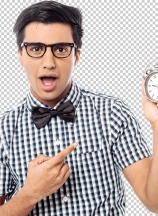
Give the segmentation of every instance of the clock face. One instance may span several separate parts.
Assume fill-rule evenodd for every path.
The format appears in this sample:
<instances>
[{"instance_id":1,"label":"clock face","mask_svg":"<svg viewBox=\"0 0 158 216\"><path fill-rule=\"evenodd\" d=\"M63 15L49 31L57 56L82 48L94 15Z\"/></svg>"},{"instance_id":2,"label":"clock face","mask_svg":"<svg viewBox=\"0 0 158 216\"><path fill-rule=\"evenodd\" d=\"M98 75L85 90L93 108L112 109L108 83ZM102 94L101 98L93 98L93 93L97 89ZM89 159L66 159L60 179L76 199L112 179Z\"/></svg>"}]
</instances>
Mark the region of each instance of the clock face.
<instances>
[{"instance_id":1,"label":"clock face","mask_svg":"<svg viewBox=\"0 0 158 216\"><path fill-rule=\"evenodd\" d=\"M145 83L145 92L147 97L154 102L158 102L158 72L154 72L152 73L146 78Z\"/></svg>"}]
</instances>

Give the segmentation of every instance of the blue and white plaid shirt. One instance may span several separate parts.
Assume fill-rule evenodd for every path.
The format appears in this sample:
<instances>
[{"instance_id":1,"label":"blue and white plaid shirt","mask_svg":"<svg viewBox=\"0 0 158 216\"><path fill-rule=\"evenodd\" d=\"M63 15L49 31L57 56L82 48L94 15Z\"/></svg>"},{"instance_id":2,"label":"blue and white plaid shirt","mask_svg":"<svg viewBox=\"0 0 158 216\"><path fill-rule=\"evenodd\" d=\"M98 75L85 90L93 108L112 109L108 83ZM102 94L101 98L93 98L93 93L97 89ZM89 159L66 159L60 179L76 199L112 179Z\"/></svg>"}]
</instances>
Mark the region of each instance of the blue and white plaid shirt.
<instances>
[{"instance_id":1,"label":"blue and white plaid shirt","mask_svg":"<svg viewBox=\"0 0 158 216\"><path fill-rule=\"evenodd\" d=\"M32 211L29 215L40 216L113 216L123 216L125 212L125 193L123 183L119 172L126 167L143 158L151 156L144 139L141 133L140 128L135 118L126 105L119 99L102 94L94 93L80 89L74 82L67 96L60 101L54 108L55 108L70 99L76 110L75 122L73 124L66 122L58 117L53 117L49 123L41 129L37 129L32 120L31 115L31 106L40 106L52 109L52 108L41 103L29 93L25 99L17 105L17 107L1 116L0 121L0 196L7 195L7 200L11 199L20 189L24 185L29 161L42 154L52 157L69 145L71 143L78 142L78 146L71 154L67 156L66 161L69 165L71 175L62 187L55 193L37 203Z\"/></svg>"}]
</instances>

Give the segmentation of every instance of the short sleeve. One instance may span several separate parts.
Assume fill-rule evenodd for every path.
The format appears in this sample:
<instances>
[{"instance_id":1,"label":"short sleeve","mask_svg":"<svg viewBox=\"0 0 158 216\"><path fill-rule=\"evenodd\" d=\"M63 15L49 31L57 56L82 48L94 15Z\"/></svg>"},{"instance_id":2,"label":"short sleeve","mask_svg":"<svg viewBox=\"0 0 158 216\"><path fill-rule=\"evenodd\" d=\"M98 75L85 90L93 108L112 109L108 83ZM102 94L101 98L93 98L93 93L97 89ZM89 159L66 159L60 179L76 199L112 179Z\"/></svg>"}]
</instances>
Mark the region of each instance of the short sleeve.
<instances>
[{"instance_id":1,"label":"short sleeve","mask_svg":"<svg viewBox=\"0 0 158 216\"><path fill-rule=\"evenodd\" d=\"M8 163L8 159L7 155L8 151L8 146L6 141L2 135L2 133L0 130L0 196L2 196L10 194L14 189L14 184L11 173L9 169Z\"/></svg>"},{"instance_id":2,"label":"short sleeve","mask_svg":"<svg viewBox=\"0 0 158 216\"><path fill-rule=\"evenodd\" d=\"M113 159L115 164L118 169L122 170L135 162L147 157L151 157L151 153L144 138L139 124L133 114L125 103L118 99L117 99L113 105L112 108L111 112L110 125L111 131L112 147L112 151Z\"/></svg>"}]
</instances>

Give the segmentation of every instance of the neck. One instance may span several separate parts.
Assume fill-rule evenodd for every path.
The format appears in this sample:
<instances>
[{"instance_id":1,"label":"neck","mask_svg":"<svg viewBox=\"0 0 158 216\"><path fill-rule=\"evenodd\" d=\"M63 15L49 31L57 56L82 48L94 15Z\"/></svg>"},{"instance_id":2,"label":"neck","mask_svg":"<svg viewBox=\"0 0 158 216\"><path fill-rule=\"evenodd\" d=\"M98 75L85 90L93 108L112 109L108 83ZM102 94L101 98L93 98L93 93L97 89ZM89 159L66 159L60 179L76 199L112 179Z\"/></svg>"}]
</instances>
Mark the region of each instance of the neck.
<instances>
[{"instance_id":1,"label":"neck","mask_svg":"<svg viewBox=\"0 0 158 216\"><path fill-rule=\"evenodd\" d=\"M53 108L67 95L71 88L72 84L72 81L60 95L58 95L58 97L51 99L46 100L48 99L39 98L41 97L37 95L33 90L34 89L30 89L33 96L40 102Z\"/></svg>"}]
</instances>

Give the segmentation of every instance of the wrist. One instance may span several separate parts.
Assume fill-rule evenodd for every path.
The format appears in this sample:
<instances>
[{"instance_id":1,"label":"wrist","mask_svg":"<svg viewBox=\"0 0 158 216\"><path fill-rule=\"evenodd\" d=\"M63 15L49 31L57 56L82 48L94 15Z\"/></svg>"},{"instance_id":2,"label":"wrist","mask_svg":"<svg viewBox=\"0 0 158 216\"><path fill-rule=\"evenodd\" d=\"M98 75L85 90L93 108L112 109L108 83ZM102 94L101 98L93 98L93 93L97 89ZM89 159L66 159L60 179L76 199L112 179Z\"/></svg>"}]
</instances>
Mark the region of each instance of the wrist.
<instances>
[{"instance_id":1,"label":"wrist","mask_svg":"<svg viewBox=\"0 0 158 216\"><path fill-rule=\"evenodd\" d=\"M28 190L27 186L24 185L21 189L20 191L23 197L24 195L25 199L27 199L29 202L29 204L34 206L40 199L38 197L38 195L37 197L35 193L32 192L34 191L30 192L30 190Z\"/></svg>"}]
</instances>

